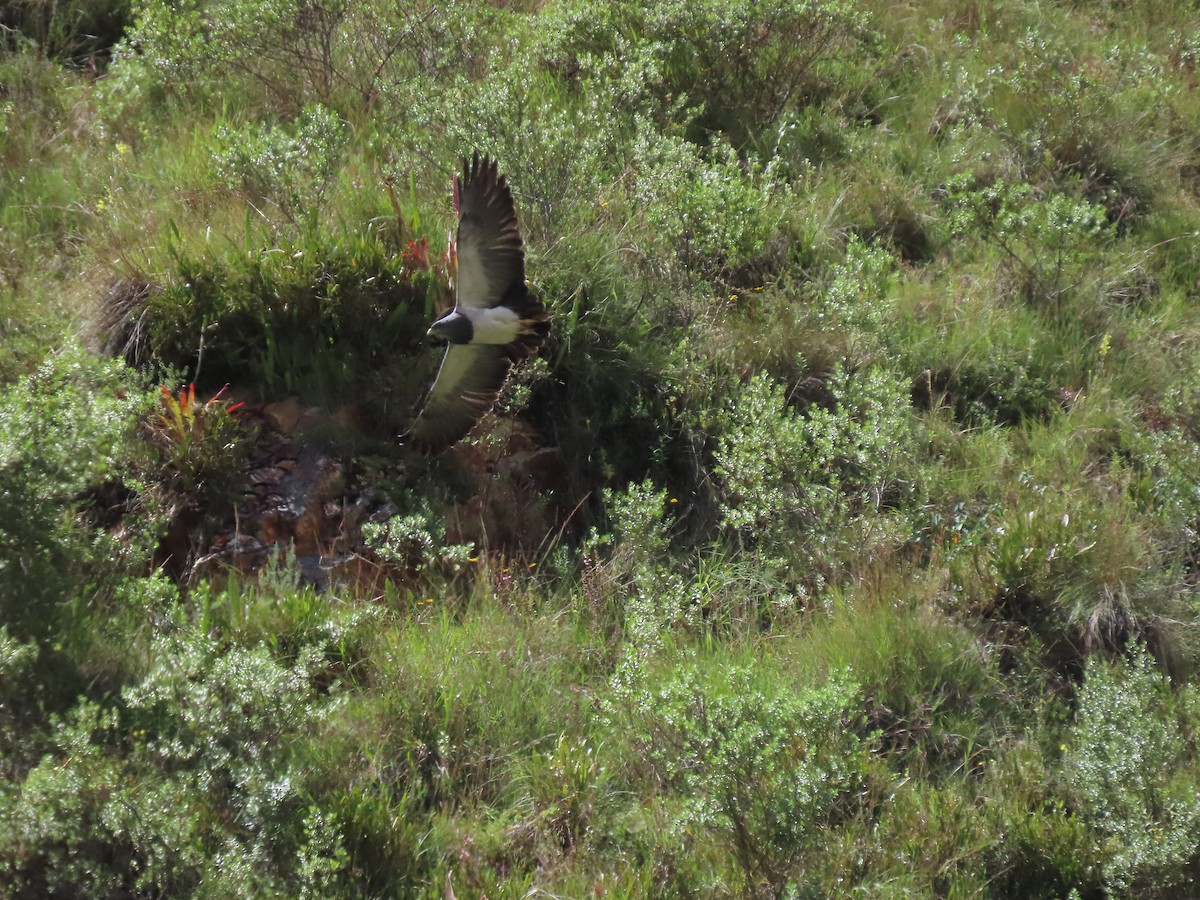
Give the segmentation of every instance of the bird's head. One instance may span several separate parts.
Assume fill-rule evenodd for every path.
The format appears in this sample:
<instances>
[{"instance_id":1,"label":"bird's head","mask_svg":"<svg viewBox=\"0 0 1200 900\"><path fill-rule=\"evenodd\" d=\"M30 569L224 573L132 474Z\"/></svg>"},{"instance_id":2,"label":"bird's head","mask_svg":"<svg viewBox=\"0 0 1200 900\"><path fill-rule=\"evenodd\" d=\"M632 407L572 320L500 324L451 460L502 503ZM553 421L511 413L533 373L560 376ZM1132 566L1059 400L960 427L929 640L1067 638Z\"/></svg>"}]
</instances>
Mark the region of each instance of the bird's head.
<instances>
[{"instance_id":1,"label":"bird's head","mask_svg":"<svg viewBox=\"0 0 1200 900\"><path fill-rule=\"evenodd\" d=\"M426 333L428 337L445 342L459 344L469 343L473 336L474 329L470 320L466 317L457 312L452 312L434 322Z\"/></svg>"}]
</instances>

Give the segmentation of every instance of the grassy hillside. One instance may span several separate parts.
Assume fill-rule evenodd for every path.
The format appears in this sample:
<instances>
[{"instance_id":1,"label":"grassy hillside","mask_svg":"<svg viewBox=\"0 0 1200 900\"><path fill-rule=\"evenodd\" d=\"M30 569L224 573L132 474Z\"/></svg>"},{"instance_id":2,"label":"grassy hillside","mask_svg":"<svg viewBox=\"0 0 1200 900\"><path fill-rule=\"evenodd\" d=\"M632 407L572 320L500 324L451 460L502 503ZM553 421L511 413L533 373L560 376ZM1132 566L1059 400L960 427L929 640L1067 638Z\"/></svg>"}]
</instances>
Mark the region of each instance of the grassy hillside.
<instances>
[{"instance_id":1,"label":"grassy hillside","mask_svg":"<svg viewBox=\"0 0 1200 900\"><path fill-rule=\"evenodd\" d=\"M16 897L1193 897L1200 889L1200 368L1200 11L1180 3L756 0L345 3L308 0L0 0L0 701L0 894ZM552 338L473 437L437 461L418 460L397 444L439 362L424 330L444 302L450 178L474 147L496 156L516 195L532 284L553 314Z\"/></svg>"}]
</instances>

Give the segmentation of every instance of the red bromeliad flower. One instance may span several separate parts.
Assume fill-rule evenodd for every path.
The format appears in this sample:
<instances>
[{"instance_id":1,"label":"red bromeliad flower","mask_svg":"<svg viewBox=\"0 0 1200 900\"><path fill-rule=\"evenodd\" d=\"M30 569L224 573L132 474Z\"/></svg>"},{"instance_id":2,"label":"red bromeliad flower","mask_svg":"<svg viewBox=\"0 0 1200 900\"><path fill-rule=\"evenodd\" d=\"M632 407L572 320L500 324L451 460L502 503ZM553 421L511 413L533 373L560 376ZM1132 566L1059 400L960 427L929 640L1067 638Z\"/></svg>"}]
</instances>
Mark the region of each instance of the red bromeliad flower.
<instances>
[{"instance_id":1,"label":"red bromeliad flower","mask_svg":"<svg viewBox=\"0 0 1200 900\"><path fill-rule=\"evenodd\" d=\"M428 251L428 238L424 236L416 241L410 240L401 253L401 261L406 268L427 270L431 268Z\"/></svg>"},{"instance_id":2,"label":"red bromeliad flower","mask_svg":"<svg viewBox=\"0 0 1200 900\"><path fill-rule=\"evenodd\" d=\"M158 420L164 431L174 443L180 443L189 438L198 430L203 428L203 423L197 421L198 418L219 408L230 415L245 405L243 401L227 406L221 398L229 388L227 384L197 410L194 383L189 383L186 387L181 388L177 398L165 384L160 387L163 412L158 414Z\"/></svg>"},{"instance_id":3,"label":"red bromeliad flower","mask_svg":"<svg viewBox=\"0 0 1200 900\"><path fill-rule=\"evenodd\" d=\"M225 384L216 394L205 403L205 409L211 409L213 405L218 403L229 388L229 384ZM245 405L245 401L241 401L224 407L225 411L231 414ZM194 385L189 385L192 391L193 401L194 403Z\"/></svg>"}]
</instances>

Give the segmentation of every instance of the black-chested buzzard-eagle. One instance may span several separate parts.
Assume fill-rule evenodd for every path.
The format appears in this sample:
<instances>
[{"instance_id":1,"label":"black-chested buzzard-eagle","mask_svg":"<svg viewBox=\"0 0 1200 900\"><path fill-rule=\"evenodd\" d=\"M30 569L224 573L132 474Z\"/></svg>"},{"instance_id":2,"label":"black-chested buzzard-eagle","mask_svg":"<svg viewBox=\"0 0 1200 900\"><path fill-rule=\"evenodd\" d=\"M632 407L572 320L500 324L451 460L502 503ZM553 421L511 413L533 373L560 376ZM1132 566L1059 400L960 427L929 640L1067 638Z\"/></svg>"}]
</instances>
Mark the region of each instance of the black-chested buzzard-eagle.
<instances>
[{"instance_id":1,"label":"black-chested buzzard-eagle","mask_svg":"<svg viewBox=\"0 0 1200 900\"><path fill-rule=\"evenodd\" d=\"M549 318L543 302L529 291L525 280L523 243L518 226L512 194L495 161L476 152L471 160L463 160L463 174L454 178L453 198L458 217L457 233L450 246L450 267L454 309L431 325L429 335L449 343L423 409L402 438L405 444L427 454L438 454L463 438L494 405L512 365L535 355L549 332Z\"/></svg>"}]
</instances>

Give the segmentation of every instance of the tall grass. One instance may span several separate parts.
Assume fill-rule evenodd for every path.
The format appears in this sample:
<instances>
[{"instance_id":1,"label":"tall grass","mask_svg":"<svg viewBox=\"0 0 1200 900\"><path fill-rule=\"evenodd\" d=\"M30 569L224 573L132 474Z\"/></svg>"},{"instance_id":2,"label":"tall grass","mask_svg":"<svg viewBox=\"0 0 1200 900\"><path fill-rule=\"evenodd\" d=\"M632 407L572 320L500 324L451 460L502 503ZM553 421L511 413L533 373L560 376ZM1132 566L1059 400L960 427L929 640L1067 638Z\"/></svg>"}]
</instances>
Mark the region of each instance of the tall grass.
<instances>
[{"instance_id":1,"label":"tall grass","mask_svg":"<svg viewBox=\"0 0 1200 900\"><path fill-rule=\"evenodd\" d=\"M11 3L0 67L0 814L0 891L6 895L818 897L1184 897L1195 891L1196 598L1200 405L1194 360L1200 338L1195 15L1165 4L734 2L313 3L302 0L141 0L131 6ZM481 432L436 462L415 461L395 443L438 364L423 331L450 299L442 243L455 218L448 189L460 157L477 147L496 156L517 200L530 280L555 322L541 360L519 372ZM366 528L373 579L313 587L284 547L259 571L181 578L163 548L203 544L218 520L242 527L247 473L271 441L215 410L209 423L164 420L158 383L182 381L328 409L330 427L304 437L343 462L345 498L386 510L390 521Z\"/></svg>"}]
</instances>

